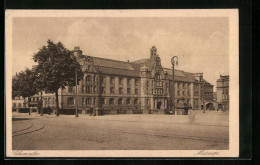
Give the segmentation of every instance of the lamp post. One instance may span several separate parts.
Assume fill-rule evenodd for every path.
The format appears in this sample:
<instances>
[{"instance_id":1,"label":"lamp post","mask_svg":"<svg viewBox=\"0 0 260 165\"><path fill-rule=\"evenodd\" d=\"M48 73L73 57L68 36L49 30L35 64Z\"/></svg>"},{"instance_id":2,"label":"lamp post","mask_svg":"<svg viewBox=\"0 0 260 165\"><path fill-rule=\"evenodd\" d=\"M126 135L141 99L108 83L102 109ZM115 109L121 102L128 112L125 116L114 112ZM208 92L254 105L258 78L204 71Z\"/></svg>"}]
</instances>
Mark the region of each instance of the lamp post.
<instances>
[{"instance_id":1,"label":"lamp post","mask_svg":"<svg viewBox=\"0 0 260 165\"><path fill-rule=\"evenodd\" d=\"M172 95L172 104L170 108L172 108L172 115L175 115L175 101L174 103L175 98L174 100L175 95L174 80L174 68L175 64L178 65L178 58L179 57L175 56L174 57L173 56L171 60L172 66L172 74L173 78L172 83L173 84L172 87L173 88L172 91L173 92ZM176 58L176 62L175 60Z\"/></svg>"},{"instance_id":2,"label":"lamp post","mask_svg":"<svg viewBox=\"0 0 260 165\"><path fill-rule=\"evenodd\" d=\"M78 100L77 87L77 68L75 71L75 117L78 117Z\"/></svg>"}]
</instances>

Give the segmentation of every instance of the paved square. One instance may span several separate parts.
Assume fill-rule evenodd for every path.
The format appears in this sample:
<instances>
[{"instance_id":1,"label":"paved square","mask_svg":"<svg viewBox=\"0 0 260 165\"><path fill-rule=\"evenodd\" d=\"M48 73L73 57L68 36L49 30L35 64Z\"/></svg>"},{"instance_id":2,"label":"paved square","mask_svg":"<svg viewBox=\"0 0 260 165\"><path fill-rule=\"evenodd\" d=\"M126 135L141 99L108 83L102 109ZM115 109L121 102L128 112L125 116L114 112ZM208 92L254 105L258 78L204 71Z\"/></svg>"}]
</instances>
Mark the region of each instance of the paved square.
<instances>
[{"instance_id":1,"label":"paved square","mask_svg":"<svg viewBox=\"0 0 260 165\"><path fill-rule=\"evenodd\" d=\"M206 112L205 114L197 112L195 120L190 120L189 116L155 115L118 115L96 116L89 116L81 115L77 118L72 115L61 115L59 118L54 115L47 115L41 116L35 113L29 116L28 114L16 113L13 114L12 130L13 134L13 150L223 150L229 148L229 137L228 114L223 112Z\"/></svg>"}]
</instances>

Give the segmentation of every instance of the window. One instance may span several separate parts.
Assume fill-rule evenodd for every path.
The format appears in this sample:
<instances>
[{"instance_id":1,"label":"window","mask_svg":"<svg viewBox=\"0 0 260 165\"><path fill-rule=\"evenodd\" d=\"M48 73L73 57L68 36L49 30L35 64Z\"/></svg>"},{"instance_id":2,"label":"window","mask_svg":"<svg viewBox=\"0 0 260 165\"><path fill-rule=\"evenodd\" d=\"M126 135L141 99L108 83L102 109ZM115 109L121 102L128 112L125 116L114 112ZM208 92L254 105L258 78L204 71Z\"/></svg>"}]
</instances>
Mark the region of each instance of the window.
<instances>
[{"instance_id":1,"label":"window","mask_svg":"<svg viewBox=\"0 0 260 165\"><path fill-rule=\"evenodd\" d=\"M86 104L89 104L87 105L91 104L91 98L87 98L86 100Z\"/></svg>"},{"instance_id":2,"label":"window","mask_svg":"<svg viewBox=\"0 0 260 165\"><path fill-rule=\"evenodd\" d=\"M74 98L73 97L69 97L67 101L68 106L69 105L73 105L74 103Z\"/></svg>"},{"instance_id":3,"label":"window","mask_svg":"<svg viewBox=\"0 0 260 165\"><path fill-rule=\"evenodd\" d=\"M149 86L149 82L148 80L146 85L147 91L148 94Z\"/></svg>"},{"instance_id":4,"label":"window","mask_svg":"<svg viewBox=\"0 0 260 165\"><path fill-rule=\"evenodd\" d=\"M103 87L101 88L103 95L105 92L105 87Z\"/></svg>"},{"instance_id":5,"label":"window","mask_svg":"<svg viewBox=\"0 0 260 165\"><path fill-rule=\"evenodd\" d=\"M91 86L87 86L87 93L91 93Z\"/></svg>"},{"instance_id":6,"label":"window","mask_svg":"<svg viewBox=\"0 0 260 165\"><path fill-rule=\"evenodd\" d=\"M178 83L178 88L180 88L180 83Z\"/></svg>"},{"instance_id":7,"label":"window","mask_svg":"<svg viewBox=\"0 0 260 165\"><path fill-rule=\"evenodd\" d=\"M109 99L109 103L110 105L114 104L114 99L112 98Z\"/></svg>"},{"instance_id":8,"label":"window","mask_svg":"<svg viewBox=\"0 0 260 165\"><path fill-rule=\"evenodd\" d=\"M68 88L68 92L73 92L73 86L69 86Z\"/></svg>"},{"instance_id":9,"label":"window","mask_svg":"<svg viewBox=\"0 0 260 165\"><path fill-rule=\"evenodd\" d=\"M123 94L123 88L119 88L119 94Z\"/></svg>"},{"instance_id":10,"label":"window","mask_svg":"<svg viewBox=\"0 0 260 165\"><path fill-rule=\"evenodd\" d=\"M131 88L127 88L127 94L131 94Z\"/></svg>"},{"instance_id":11,"label":"window","mask_svg":"<svg viewBox=\"0 0 260 165\"><path fill-rule=\"evenodd\" d=\"M93 77L93 82L96 82L96 76Z\"/></svg>"},{"instance_id":12,"label":"window","mask_svg":"<svg viewBox=\"0 0 260 165\"><path fill-rule=\"evenodd\" d=\"M93 89L93 93L96 93L96 86L94 86Z\"/></svg>"},{"instance_id":13,"label":"window","mask_svg":"<svg viewBox=\"0 0 260 165\"><path fill-rule=\"evenodd\" d=\"M118 100L118 104L121 105L122 103L122 98L119 98Z\"/></svg>"},{"instance_id":14,"label":"window","mask_svg":"<svg viewBox=\"0 0 260 165\"><path fill-rule=\"evenodd\" d=\"M13 103L13 107L16 107L16 103Z\"/></svg>"},{"instance_id":15,"label":"window","mask_svg":"<svg viewBox=\"0 0 260 165\"><path fill-rule=\"evenodd\" d=\"M130 98L127 98L126 100L126 104L129 105L130 103Z\"/></svg>"},{"instance_id":16,"label":"window","mask_svg":"<svg viewBox=\"0 0 260 165\"><path fill-rule=\"evenodd\" d=\"M91 75L89 75L86 77L86 81L89 82L91 81Z\"/></svg>"},{"instance_id":17,"label":"window","mask_svg":"<svg viewBox=\"0 0 260 165\"><path fill-rule=\"evenodd\" d=\"M114 87L110 87L110 94L114 94Z\"/></svg>"},{"instance_id":18,"label":"window","mask_svg":"<svg viewBox=\"0 0 260 165\"><path fill-rule=\"evenodd\" d=\"M183 96L185 96L185 91L183 91Z\"/></svg>"},{"instance_id":19,"label":"window","mask_svg":"<svg viewBox=\"0 0 260 165\"><path fill-rule=\"evenodd\" d=\"M110 77L110 84L114 84L115 77L114 79L114 77Z\"/></svg>"},{"instance_id":20,"label":"window","mask_svg":"<svg viewBox=\"0 0 260 165\"><path fill-rule=\"evenodd\" d=\"M127 80L127 85L131 85L131 79L129 77Z\"/></svg>"},{"instance_id":21,"label":"window","mask_svg":"<svg viewBox=\"0 0 260 165\"><path fill-rule=\"evenodd\" d=\"M102 98L101 100L101 104L105 104L105 98Z\"/></svg>"},{"instance_id":22,"label":"window","mask_svg":"<svg viewBox=\"0 0 260 165\"><path fill-rule=\"evenodd\" d=\"M135 86L138 86L139 84L138 79L135 79Z\"/></svg>"},{"instance_id":23,"label":"window","mask_svg":"<svg viewBox=\"0 0 260 165\"><path fill-rule=\"evenodd\" d=\"M135 89L135 93L137 96L138 93L138 89Z\"/></svg>"},{"instance_id":24,"label":"window","mask_svg":"<svg viewBox=\"0 0 260 165\"><path fill-rule=\"evenodd\" d=\"M156 79L160 80L161 78L160 74L158 72L155 76Z\"/></svg>"},{"instance_id":25,"label":"window","mask_svg":"<svg viewBox=\"0 0 260 165\"><path fill-rule=\"evenodd\" d=\"M148 98L146 101L147 106L148 105L150 104L150 100Z\"/></svg>"},{"instance_id":26,"label":"window","mask_svg":"<svg viewBox=\"0 0 260 165\"><path fill-rule=\"evenodd\" d=\"M123 85L123 79L121 78L119 78L119 85Z\"/></svg>"},{"instance_id":27,"label":"window","mask_svg":"<svg viewBox=\"0 0 260 165\"><path fill-rule=\"evenodd\" d=\"M85 98L82 98L82 106L86 105L85 104Z\"/></svg>"},{"instance_id":28,"label":"window","mask_svg":"<svg viewBox=\"0 0 260 165\"><path fill-rule=\"evenodd\" d=\"M96 98L93 99L93 104L96 105Z\"/></svg>"},{"instance_id":29,"label":"window","mask_svg":"<svg viewBox=\"0 0 260 165\"><path fill-rule=\"evenodd\" d=\"M180 91L178 91L178 97L180 95Z\"/></svg>"},{"instance_id":30,"label":"window","mask_svg":"<svg viewBox=\"0 0 260 165\"><path fill-rule=\"evenodd\" d=\"M154 94L154 89L152 89L152 94Z\"/></svg>"},{"instance_id":31,"label":"window","mask_svg":"<svg viewBox=\"0 0 260 165\"><path fill-rule=\"evenodd\" d=\"M188 96L190 96L190 91L187 92Z\"/></svg>"},{"instance_id":32,"label":"window","mask_svg":"<svg viewBox=\"0 0 260 165\"><path fill-rule=\"evenodd\" d=\"M138 99L136 97L134 100L134 104L137 105L138 103Z\"/></svg>"},{"instance_id":33,"label":"window","mask_svg":"<svg viewBox=\"0 0 260 165\"><path fill-rule=\"evenodd\" d=\"M106 77L104 75L102 78L102 83L106 83L105 82Z\"/></svg>"},{"instance_id":34,"label":"window","mask_svg":"<svg viewBox=\"0 0 260 165\"><path fill-rule=\"evenodd\" d=\"M18 107L20 108L21 107L21 103L18 103Z\"/></svg>"}]
</instances>

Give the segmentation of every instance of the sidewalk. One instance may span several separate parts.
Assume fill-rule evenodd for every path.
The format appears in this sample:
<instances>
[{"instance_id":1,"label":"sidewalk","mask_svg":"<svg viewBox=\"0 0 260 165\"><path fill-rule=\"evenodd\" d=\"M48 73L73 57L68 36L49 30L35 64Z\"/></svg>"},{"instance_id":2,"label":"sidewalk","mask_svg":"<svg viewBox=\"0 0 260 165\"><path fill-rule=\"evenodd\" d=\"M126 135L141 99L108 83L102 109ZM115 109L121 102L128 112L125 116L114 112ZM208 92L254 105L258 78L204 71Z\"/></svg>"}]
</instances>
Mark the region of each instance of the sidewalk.
<instances>
[{"instance_id":1,"label":"sidewalk","mask_svg":"<svg viewBox=\"0 0 260 165\"><path fill-rule=\"evenodd\" d=\"M202 111L196 111L195 120L190 119L188 115L167 115L145 114L130 114L114 115L92 116L79 114L79 116L76 120L104 120L115 121L136 122L156 123L177 124L197 124L204 125L225 126L229 126L229 117L228 113L224 112L214 112L206 111L206 113L202 113ZM13 113L13 118L19 118L17 117L26 118L56 118L58 117L54 114L49 115L45 114L41 116L37 113L33 113L29 115L26 113ZM61 115L57 118L64 119L74 119L77 118L73 115Z\"/></svg>"}]
</instances>

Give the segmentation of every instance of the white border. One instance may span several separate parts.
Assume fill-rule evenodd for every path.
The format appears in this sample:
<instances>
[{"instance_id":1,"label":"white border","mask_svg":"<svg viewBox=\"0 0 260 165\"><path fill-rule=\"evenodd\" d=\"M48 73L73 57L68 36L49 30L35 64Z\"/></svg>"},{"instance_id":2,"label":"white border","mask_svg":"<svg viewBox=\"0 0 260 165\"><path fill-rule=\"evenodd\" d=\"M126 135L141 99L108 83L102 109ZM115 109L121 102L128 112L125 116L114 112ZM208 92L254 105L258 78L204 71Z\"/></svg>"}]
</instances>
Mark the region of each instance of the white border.
<instances>
[{"instance_id":1,"label":"white border","mask_svg":"<svg viewBox=\"0 0 260 165\"><path fill-rule=\"evenodd\" d=\"M238 9L196 9L186 10L181 9L179 10L166 10L163 9L159 10L6 10L6 29L5 33L6 37L6 50L5 54L6 76L6 147L6 157L17 157L13 154L12 147L12 103L11 95L12 73L12 21L13 17L229 17L229 61L230 83L230 101L229 124L229 136L230 140L229 145L229 150L206 150L210 152L219 152L219 154L214 157L239 157L239 49L239 38ZM36 150L40 157L212 157L212 155L196 155L199 150L83 150L56 150L58 151L50 150ZM23 150L23 152L33 152L29 151Z\"/></svg>"}]
</instances>

